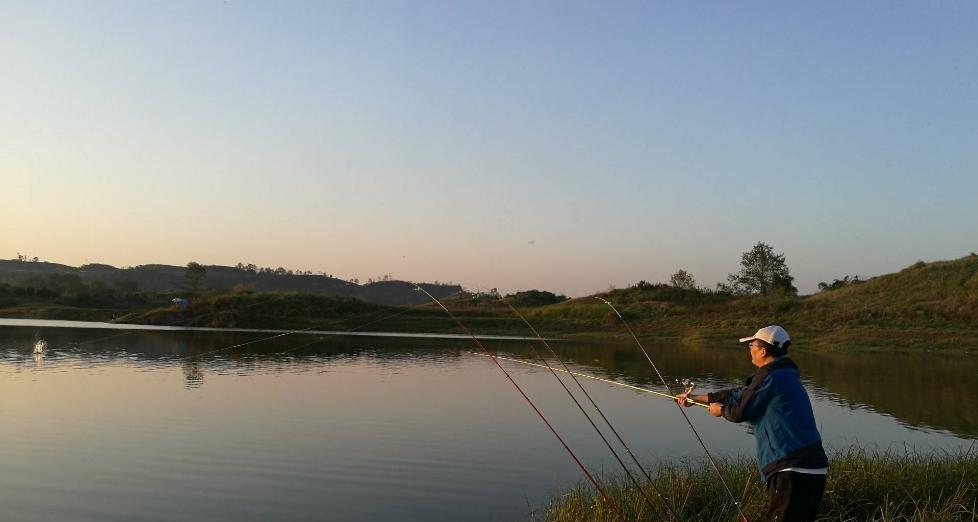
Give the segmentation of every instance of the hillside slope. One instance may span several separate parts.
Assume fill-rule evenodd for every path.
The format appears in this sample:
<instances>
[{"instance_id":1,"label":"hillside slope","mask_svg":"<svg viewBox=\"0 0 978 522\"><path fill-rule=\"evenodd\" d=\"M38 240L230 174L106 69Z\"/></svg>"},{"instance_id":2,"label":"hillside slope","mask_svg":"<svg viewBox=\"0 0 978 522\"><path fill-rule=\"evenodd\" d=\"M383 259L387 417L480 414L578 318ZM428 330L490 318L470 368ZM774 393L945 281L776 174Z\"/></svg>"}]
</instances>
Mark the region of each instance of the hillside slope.
<instances>
[{"instance_id":1,"label":"hillside slope","mask_svg":"<svg viewBox=\"0 0 978 522\"><path fill-rule=\"evenodd\" d=\"M796 336L796 345L829 349L863 348L883 350L897 349L978 350L978 256L971 255L955 260L916 264L896 273L872 278L862 283L803 297L736 296L695 290L683 290L665 285L653 285L617 290L531 310L528 315L535 321L554 324L575 324L605 333L623 328L612 310L595 297L607 299L616 305L635 330L646 336L680 337L692 342L705 339L715 342L733 343L737 338L767 324L782 324Z\"/></svg>"}]
</instances>

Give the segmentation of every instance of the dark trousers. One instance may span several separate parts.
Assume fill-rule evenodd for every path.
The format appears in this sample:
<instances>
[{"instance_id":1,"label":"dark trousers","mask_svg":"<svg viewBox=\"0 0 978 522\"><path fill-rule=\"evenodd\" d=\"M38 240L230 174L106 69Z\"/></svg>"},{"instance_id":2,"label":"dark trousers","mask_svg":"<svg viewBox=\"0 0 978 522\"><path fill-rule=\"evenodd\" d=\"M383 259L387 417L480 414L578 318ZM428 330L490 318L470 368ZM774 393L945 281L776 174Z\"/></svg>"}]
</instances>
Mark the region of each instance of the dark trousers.
<instances>
[{"instance_id":1,"label":"dark trousers","mask_svg":"<svg viewBox=\"0 0 978 522\"><path fill-rule=\"evenodd\" d=\"M811 522L815 520L818 509L826 485L826 475L816 475L784 471L774 474L767 483L768 501L768 506L761 520L765 522Z\"/></svg>"}]
</instances>

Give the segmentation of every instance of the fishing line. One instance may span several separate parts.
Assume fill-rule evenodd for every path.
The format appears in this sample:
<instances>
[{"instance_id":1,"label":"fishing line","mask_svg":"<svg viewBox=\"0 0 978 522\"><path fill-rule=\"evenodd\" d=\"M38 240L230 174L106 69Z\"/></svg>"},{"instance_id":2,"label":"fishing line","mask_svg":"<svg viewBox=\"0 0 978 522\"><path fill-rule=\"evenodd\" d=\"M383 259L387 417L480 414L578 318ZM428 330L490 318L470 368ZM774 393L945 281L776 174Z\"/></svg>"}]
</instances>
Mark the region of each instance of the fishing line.
<instances>
[{"instance_id":1,"label":"fishing line","mask_svg":"<svg viewBox=\"0 0 978 522\"><path fill-rule=\"evenodd\" d=\"M619 386L673 400L678 400L678 396L673 395L652 390L638 386L628 384L583 373L563 370L559 368L554 368L555 371L571 374L578 377L584 378ZM511 362L541 368L547 368L544 365L523 360L498 355L494 356L498 359ZM709 409L708 404L697 402L687 398L687 403ZM486 355L475 352L468 352L472 355L486 357Z\"/></svg>"},{"instance_id":2,"label":"fishing line","mask_svg":"<svg viewBox=\"0 0 978 522\"><path fill-rule=\"evenodd\" d=\"M525 317L504 298L496 295L515 315L521 319L550 353L563 367L565 373L569 374L580 390L586 397L635 464L647 479L649 484L660 499L666 510L673 519L677 518L675 513L662 493L655 484L649 474L644 468L593 398L588 392L563 360ZM654 509L655 505L608 440L585 409L545 358L540 355L536 348L530 345L534 353L560 384L587 419L624 471L627 476L649 506Z\"/></svg>"},{"instance_id":3,"label":"fishing line","mask_svg":"<svg viewBox=\"0 0 978 522\"><path fill-rule=\"evenodd\" d=\"M493 353L488 350L468 328L437 299L426 290L419 285L414 290L422 292L444 310L452 319L494 363L497 367L517 390L523 398L554 435L582 472L612 511L624 522L625 518L615 502L608 496L555 429L524 391L498 361Z\"/></svg>"},{"instance_id":4,"label":"fishing line","mask_svg":"<svg viewBox=\"0 0 978 522\"><path fill-rule=\"evenodd\" d=\"M676 402L677 407L698 441L719 478L721 483L737 509L743 522L750 522L744 511L741 504L733 493L723 476L715 460L696 429L687 415L683 406ZM667 391L671 391L666 381L648 353L633 331L614 305L609 301L600 297L595 297L609 306L619 318L637 344L637 345L646 358Z\"/></svg>"}]
</instances>

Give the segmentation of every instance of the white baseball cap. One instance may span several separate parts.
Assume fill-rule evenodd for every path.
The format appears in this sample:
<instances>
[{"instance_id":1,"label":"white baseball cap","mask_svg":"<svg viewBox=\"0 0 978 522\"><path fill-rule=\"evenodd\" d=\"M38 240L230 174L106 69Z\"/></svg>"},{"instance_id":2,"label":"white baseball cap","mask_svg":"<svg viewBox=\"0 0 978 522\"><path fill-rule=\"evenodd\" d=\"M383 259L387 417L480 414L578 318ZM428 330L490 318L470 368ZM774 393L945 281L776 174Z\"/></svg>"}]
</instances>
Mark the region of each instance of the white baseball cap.
<instances>
[{"instance_id":1,"label":"white baseball cap","mask_svg":"<svg viewBox=\"0 0 978 522\"><path fill-rule=\"evenodd\" d=\"M779 348L785 345L786 342L790 344L790 337L786 331L779 325L772 325L759 329L753 336L742 338L738 342L748 342L757 339Z\"/></svg>"}]
</instances>

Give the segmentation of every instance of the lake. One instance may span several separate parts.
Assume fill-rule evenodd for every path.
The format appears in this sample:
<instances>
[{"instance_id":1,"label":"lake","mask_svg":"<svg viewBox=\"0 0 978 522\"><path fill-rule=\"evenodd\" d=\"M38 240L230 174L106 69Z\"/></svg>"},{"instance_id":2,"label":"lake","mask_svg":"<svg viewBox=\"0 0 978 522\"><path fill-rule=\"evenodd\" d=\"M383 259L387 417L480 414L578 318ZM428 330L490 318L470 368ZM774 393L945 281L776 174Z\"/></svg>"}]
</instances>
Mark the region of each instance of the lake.
<instances>
[{"instance_id":1,"label":"lake","mask_svg":"<svg viewBox=\"0 0 978 522\"><path fill-rule=\"evenodd\" d=\"M476 348L470 339L391 338L367 336L291 335L254 343L270 334L211 331L114 330L58 327L40 322L0 324L0 498L5 520L419 520L526 520L531 510L543 510L551 496L581 480L580 473L555 439L490 360L472 353ZM817 420L829 450L857 444L897 451L969 448L978 434L978 357L933 355L818 353L796 350L793 354L812 396ZM583 382L639 458L646 463L702 458L702 451L671 401L601 382ZM503 361L507 368L591 470L615 472L617 463L548 371ZM695 379L701 391L737 385L753 369L745 350L659 342L645 345L667 377ZM575 370L657 390L644 358L630 343L552 343ZM710 417L703 409L686 410L710 447L718 456L753 452L753 439L743 426ZM486 346L510 357L533 359L529 341L487 340ZM35 331L49 344L43 356L32 355Z\"/></svg>"}]
</instances>

